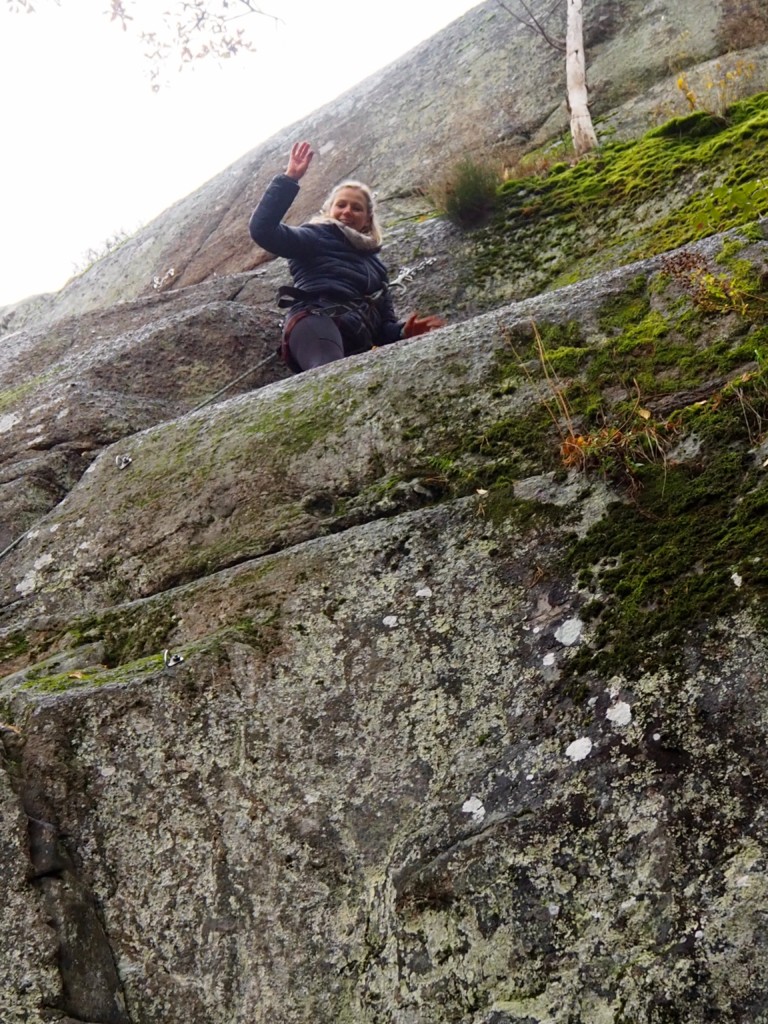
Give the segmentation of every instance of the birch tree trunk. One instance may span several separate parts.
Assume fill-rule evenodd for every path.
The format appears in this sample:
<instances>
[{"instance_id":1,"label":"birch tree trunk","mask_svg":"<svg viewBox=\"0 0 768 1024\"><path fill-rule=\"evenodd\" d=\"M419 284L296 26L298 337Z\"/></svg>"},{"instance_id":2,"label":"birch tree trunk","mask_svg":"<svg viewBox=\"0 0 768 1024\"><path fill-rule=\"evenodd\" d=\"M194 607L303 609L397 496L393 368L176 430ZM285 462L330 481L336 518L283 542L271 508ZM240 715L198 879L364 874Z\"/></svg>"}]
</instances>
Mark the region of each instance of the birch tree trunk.
<instances>
[{"instance_id":1,"label":"birch tree trunk","mask_svg":"<svg viewBox=\"0 0 768 1024\"><path fill-rule=\"evenodd\" d=\"M583 35L582 0L567 0L566 69L567 96L570 113L570 127L575 153L579 157L596 147L598 143L588 106L588 95L586 81L586 68Z\"/></svg>"}]
</instances>

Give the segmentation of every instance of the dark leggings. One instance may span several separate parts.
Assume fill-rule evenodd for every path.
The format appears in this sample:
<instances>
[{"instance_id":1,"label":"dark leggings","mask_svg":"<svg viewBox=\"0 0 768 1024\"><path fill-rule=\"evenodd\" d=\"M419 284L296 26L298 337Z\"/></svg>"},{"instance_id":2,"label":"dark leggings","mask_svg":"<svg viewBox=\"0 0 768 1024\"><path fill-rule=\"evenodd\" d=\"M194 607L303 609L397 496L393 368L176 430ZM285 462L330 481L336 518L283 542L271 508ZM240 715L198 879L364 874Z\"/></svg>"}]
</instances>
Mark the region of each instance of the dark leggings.
<instances>
[{"instance_id":1,"label":"dark leggings","mask_svg":"<svg viewBox=\"0 0 768 1024\"><path fill-rule=\"evenodd\" d=\"M311 314L300 319L290 330L288 337L288 347L292 358L302 371L308 370L345 357L343 341L339 329L330 317Z\"/></svg>"}]
</instances>

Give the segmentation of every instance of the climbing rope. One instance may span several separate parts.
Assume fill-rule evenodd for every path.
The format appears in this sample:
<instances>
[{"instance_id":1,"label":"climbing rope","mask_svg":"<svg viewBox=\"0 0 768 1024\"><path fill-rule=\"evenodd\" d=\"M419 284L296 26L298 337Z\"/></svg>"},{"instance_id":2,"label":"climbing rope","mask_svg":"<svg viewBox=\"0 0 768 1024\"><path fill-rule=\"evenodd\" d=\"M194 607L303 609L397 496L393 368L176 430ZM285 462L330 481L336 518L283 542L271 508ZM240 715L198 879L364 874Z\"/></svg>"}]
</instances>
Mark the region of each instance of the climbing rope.
<instances>
[{"instance_id":1,"label":"climbing rope","mask_svg":"<svg viewBox=\"0 0 768 1024\"><path fill-rule=\"evenodd\" d=\"M209 404L245 378L277 357L276 351L253 366L193 408L188 412L193 413ZM3 549L0 553L0 561L15 548L28 536L43 523L46 517L43 517ZM132 459L127 455L117 455L115 461L118 469L122 470L130 466Z\"/></svg>"},{"instance_id":2,"label":"climbing rope","mask_svg":"<svg viewBox=\"0 0 768 1024\"><path fill-rule=\"evenodd\" d=\"M39 523L31 527L24 533L17 538L4 549L0 553L0 559L1 559L18 545L29 533L44 520L40 520Z\"/></svg>"},{"instance_id":3,"label":"climbing rope","mask_svg":"<svg viewBox=\"0 0 768 1024\"><path fill-rule=\"evenodd\" d=\"M191 409L188 413L194 413L207 406L248 376L278 357L278 352L273 352L267 357L248 369L200 403ZM397 288L403 291L416 273L435 263L436 257L426 257L413 266L403 266L397 276L390 284L389 288ZM18 537L0 552L0 561L6 556L44 521L44 517ZM118 470L126 469L132 463L129 455L120 455L115 458Z\"/></svg>"},{"instance_id":4,"label":"climbing rope","mask_svg":"<svg viewBox=\"0 0 768 1024\"><path fill-rule=\"evenodd\" d=\"M256 365L250 368L189 411L193 413L209 404L222 394L238 383L246 377L271 361L277 357L277 352L274 352Z\"/></svg>"}]
</instances>

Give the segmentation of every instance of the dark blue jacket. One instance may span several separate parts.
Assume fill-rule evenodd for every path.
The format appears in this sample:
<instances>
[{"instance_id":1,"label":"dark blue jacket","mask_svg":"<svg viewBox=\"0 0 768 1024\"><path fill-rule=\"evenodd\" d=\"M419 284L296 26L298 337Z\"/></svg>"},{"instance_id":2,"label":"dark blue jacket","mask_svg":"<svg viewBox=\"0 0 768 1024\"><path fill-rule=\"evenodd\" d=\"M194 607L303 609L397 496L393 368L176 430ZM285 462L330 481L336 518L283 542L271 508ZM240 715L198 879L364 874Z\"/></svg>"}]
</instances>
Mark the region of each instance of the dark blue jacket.
<instances>
[{"instance_id":1,"label":"dark blue jacket","mask_svg":"<svg viewBox=\"0 0 768 1024\"><path fill-rule=\"evenodd\" d=\"M249 227L251 238L268 252L287 258L295 287L311 295L311 299L303 299L293 304L288 317L302 310L313 309L333 316L344 338L345 354L349 355L400 340L403 322L397 320L387 286L388 274L376 251L364 251L356 248L336 223L309 223L294 227L283 224L282 219L299 191L298 183L282 173L274 178L251 217Z\"/></svg>"}]
</instances>

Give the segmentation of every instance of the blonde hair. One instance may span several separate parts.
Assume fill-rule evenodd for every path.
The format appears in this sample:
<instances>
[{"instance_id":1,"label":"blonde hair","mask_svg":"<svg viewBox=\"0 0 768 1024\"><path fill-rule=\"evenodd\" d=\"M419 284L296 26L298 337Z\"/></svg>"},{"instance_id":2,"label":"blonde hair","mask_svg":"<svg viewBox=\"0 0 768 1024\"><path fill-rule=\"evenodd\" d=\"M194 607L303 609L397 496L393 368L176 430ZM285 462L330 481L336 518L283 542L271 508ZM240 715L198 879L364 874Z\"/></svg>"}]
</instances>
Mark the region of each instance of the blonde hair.
<instances>
[{"instance_id":1,"label":"blonde hair","mask_svg":"<svg viewBox=\"0 0 768 1024\"><path fill-rule=\"evenodd\" d=\"M325 216L329 216L332 205L338 193L345 188L351 188L357 190L364 196L369 218L369 226L362 233L370 236L377 245L382 245L382 230L376 214L376 205L374 195L370 187L363 183L355 180L346 180L335 186L322 205L320 213Z\"/></svg>"}]
</instances>

